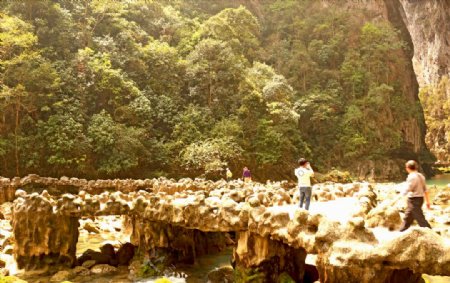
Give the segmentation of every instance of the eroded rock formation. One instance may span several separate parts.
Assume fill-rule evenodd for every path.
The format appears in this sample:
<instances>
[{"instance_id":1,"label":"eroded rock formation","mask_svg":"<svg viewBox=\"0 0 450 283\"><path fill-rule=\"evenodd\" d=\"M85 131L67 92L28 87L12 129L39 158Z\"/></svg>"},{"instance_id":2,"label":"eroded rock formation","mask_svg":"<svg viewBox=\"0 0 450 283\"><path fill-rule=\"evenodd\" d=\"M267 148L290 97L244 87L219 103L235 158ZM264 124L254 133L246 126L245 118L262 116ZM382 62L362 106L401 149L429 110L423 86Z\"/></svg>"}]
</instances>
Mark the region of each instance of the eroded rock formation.
<instances>
[{"instance_id":1,"label":"eroded rock formation","mask_svg":"<svg viewBox=\"0 0 450 283\"><path fill-rule=\"evenodd\" d=\"M305 274L305 265L306 251L302 248L294 248L279 241L271 240L269 236L264 237L247 231L239 233L237 247L234 251L233 258L233 263L235 267L236 278L236 282L249 282L252 277L254 282L280 282L279 278L281 274L286 273L296 282L302 282Z\"/></svg>"},{"instance_id":2,"label":"eroded rock formation","mask_svg":"<svg viewBox=\"0 0 450 283\"><path fill-rule=\"evenodd\" d=\"M278 183L266 185L236 181L230 183L191 181L196 184L207 184L194 190L177 191L178 182L171 184L168 180L165 191L153 188L126 193L120 192L92 195L86 191L81 191L76 195L67 194L53 197L45 190L40 194L17 190L13 210L13 223L15 242L14 254L21 267L32 269L47 263L69 265L74 264L79 218L100 215L126 215L130 219L132 231L132 241L140 251L152 256L164 255L171 257L172 262L193 262L197 256L221 250L227 245L235 244L235 267L244 276L259 276L271 280L284 273L300 283L306 254L317 254L319 259L317 267L324 282L340 282L345 279L355 283L363 275L363 282L385 282L374 277L380 273L386 280L403 274L415 279L420 273L450 275L450 248L449 241L430 230L422 228L412 229L400 235L393 234L383 239L378 238L370 226L390 226L382 221L372 221L374 217L379 219L377 195L384 194L366 183L342 185L325 185L317 189L317 197L327 199L351 195L352 213L346 221L339 221L321 213L303 210L289 205L297 189L285 189ZM237 235L237 243L231 239L230 234ZM256 267L262 272L255 274ZM398 224L397 218L391 221ZM117 264L109 260L108 264Z\"/></svg>"},{"instance_id":3,"label":"eroded rock formation","mask_svg":"<svg viewBox=\"0 0 450 283\"><path fill-rule=\"evenodd\" d=\"M165 257L165 264L184 263L193 264L198 256L219 252L223 250L227 247L228 239L227 234L215 232L203 232L199 230L188 229L161 222L155 222L145 221L135 218L133 221L133 233L131 237L132 243L139 247L140 252L149 252L154 258Z\"/></svg>"},{"instance_id":4,"label":"eroded rock formation","mask_svg":"<svg viewBox=\"0 0 450 283\"><path fill-rule=\"evenodd\" d=\"M78 224L77 208L73 201L74 197L71 195L65 195L55 204L45 192L40 195L36 193L28 195L22 191L18 191L16 194L20 197L14 202L12 224L15 242L14 249L14 254L19 268L34 269L52 265L60 265L71 266L75 263L76 244L78 240Z\"/></svg>"}]
</instances>

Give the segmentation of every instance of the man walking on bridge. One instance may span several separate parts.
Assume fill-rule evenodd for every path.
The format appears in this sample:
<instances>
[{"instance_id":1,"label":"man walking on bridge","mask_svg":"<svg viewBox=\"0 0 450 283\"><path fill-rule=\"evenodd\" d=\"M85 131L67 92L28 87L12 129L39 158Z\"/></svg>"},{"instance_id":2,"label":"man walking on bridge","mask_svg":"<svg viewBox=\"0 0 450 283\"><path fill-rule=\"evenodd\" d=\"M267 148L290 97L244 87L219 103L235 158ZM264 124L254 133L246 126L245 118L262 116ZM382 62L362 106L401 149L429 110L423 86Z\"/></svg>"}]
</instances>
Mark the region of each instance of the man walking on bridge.
<instances>
[{"instance_id":1,"label":"man walking on bridge","mask_svg":"<svg viewBox=\"0 0 450 283\"><path fill-rule=\"evenodd\" d=\"M300 192L300 208L304 207L303 206L303 203L306 198L305 209L309 211L309 207L312 193L311 182L310 178L315 175L311 167L309 162L305 159L304 158L300 158L298 162L299 163L299 167L294 170L296 177L297 175L298 181L298 185Z\"/></svg>"},{"instance_id":2,"label":"man walking on bridge","mask_svg":"<svg viewBox=\"0 0 450 283\"><path fill-rule=\"evenodd\" d=\"M406 170L409 174L406 181L407 187L403 194L408 196L407 207L405 214L403 223L399 231L404 231L408 229L411 225L414 219L417 221L420 227L426 227L431 228L430 224L429 224L425 218L422 210L422 206L424 201L424 196L426 202L427 208L430 209L430 204L429 197L425 181L425 177L417 171L418 169L418 165L416 161L412 160L405 163Z\"/></svg>"}]
</instances>

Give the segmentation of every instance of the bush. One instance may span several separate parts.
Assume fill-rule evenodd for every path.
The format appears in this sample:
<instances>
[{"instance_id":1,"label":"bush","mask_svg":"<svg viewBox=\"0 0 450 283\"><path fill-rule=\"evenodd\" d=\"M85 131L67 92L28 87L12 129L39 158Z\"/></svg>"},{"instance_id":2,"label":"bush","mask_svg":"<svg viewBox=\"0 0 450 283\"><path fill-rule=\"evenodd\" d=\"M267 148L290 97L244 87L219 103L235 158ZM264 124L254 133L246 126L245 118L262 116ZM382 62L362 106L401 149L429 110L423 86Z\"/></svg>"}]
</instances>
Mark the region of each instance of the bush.
<instances>
[{"instance_id":1,"label":"bush","mask_svg":"<svg viewBox=\"0 0 450 283\"><path fill-rule=\"evenodd\" d=\"M350 173L347 171L340 171L335 169L331 171L324 175L317 175L316 178L320 183L326 182L345 183L350 183L354 181L351 177Z\"/></svg>"}]
</instances>

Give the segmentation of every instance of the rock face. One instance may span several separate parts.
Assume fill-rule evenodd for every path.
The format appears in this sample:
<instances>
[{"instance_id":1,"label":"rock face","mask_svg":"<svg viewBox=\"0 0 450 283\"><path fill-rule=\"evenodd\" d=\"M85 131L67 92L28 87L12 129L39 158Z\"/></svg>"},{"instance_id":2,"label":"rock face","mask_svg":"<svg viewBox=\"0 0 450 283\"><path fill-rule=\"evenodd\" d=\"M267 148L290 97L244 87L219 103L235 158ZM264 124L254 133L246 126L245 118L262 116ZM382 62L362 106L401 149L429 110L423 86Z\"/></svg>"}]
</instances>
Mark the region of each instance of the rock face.
<instances>
[{"instance_id":1,"label":"rock face","mask_svg":"<svg viewBox=\"0 0 450 283\"><path fill-rule=\"evenodd\" d=\"M413 46L414 56L412 60L417 77L421 88L425 90L422 97L425 108L434 108L425 112L428 129L426 137L426 143L438 160L444 163L450 161L450 140L446 133L450 127L443 122L448 116L444 105L441 114L432 105L436 103L443 104L450 99L449 79L450 75L450 2L446 0L424 1L400 0L394 0L395 4L398 8L402 20L410 36L410 40ZM442 92L439 98L435 96L427 101L426 97L432 95L435 92Z\"/></svg>"},{"instance_id":2,"label":"rock face","mask_svg":"<svg viewBox=\"0 0 450 283\"><path fill-rule=\"evenodd\" d=\"M450 20L450 2L446 0L425 1L397 0L402 10L402 18L407 28L414 46L414 55L413 59L415 71L417 75L419 83L421 87L438 83L441 77L450 73Z\"/></svg>"}]
</instances>

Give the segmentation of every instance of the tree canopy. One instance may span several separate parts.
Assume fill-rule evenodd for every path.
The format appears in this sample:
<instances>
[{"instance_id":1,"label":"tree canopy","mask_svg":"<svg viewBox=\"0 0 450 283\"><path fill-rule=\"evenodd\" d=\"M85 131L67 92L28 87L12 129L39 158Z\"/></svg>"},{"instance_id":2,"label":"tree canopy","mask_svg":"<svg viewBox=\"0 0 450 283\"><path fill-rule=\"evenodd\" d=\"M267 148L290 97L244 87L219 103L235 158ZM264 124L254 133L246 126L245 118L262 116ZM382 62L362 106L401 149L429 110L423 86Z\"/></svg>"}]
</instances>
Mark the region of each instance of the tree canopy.
<instances>
[{"instance_id":1,"label":"tree canopy","mask_svg":"<svg viewBox=\"0 0 450 283\"><path fill-rule=\"evenodd\" d=\"M258 179L275 179L291 177L297 159L302 156L312 159L317 169L326 171L333 167L350 168L353 161L362 159L383 160L405 146L400 125L410 119L420 117L421 113L415 102L405 98L404 82L405 45L398 33L387 21L366 17L363 10L353 14L337 6L326 8L313 1L266 1L258 6L239 6L236 1L159 0L115 1L98 0L92 1L43 0L39 1L4 1L0 7L0 173L6 176L34 173L57 176L64 175L93 178L106 177L205 176L216 178L228 167L237 173L244 166L250 167Z\"/></svg>"}]
</instances>

